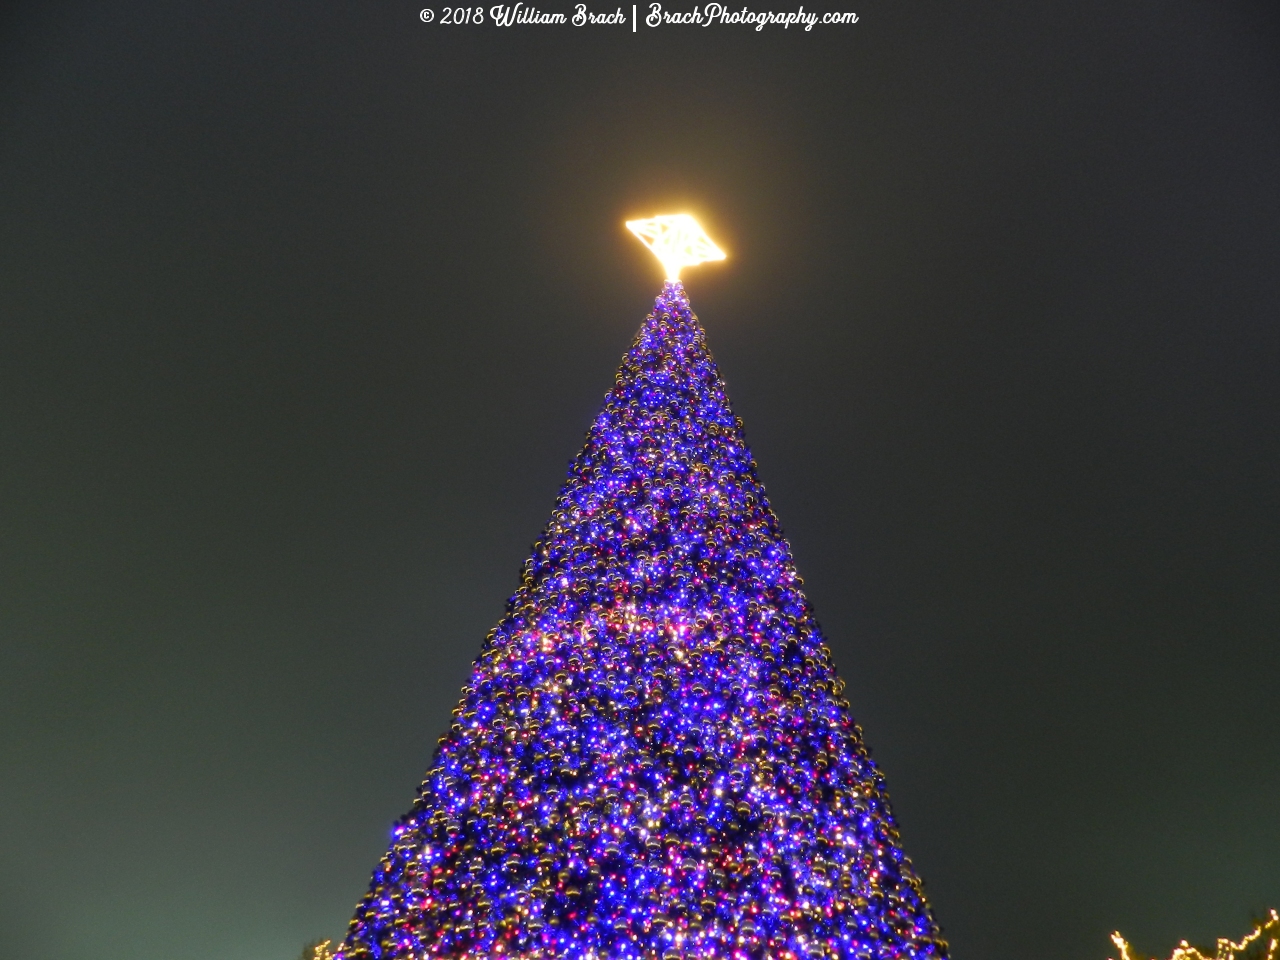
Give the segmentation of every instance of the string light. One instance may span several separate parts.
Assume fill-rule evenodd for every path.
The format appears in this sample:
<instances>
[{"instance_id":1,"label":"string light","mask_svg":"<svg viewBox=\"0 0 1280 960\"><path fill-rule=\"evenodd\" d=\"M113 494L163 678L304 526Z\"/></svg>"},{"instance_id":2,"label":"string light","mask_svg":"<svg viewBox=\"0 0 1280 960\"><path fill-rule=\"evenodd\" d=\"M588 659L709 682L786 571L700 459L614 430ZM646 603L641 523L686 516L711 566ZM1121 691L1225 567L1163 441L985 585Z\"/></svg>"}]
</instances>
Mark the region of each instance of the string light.
<instances>
[{"instance_id":1,"label":"string light","mask_svg":"<svg viewBox=\"0 0 1280 960\"><path fill-rule=\"evenodd\" d=\"M1171 955L1170 960L1237 960L1256 943L1264 938L1268 938L1265 956L1257 960L1276 960L1280 947L1280 913L1273 909L1266 918L1255 924L1254 930L1237 943L1225 938L1218 938L1214 955L1210 957L1183 940ZM1120 953L1120 960L1136 960L1129 944L1118 931L1110 937Z\"/></svg>"},{"instance_id":2,"label":"string light","mask_svg":"<svg viewBox=\"0 0 1280 960\"><path fill-rule=\"evenodd\" d=\"M650 249L663 265L668 282L677 282L682 268L710 261L723 260L727 255L713 243L695 219L687 214L658 216L650 219L627 221L626 226Z\"/></svg>"},{"instance_id":3,"label":"string light","mask_svg":"<svg viewBox=\"0 0 1280 960\"><path fill-rule=\"evenodd\" d=\"M903 854L881 774L868 754L741 430L682 285L668 281L623 362L499 625L488 635L411 810L392 829L390 844L335 956L339 960L516 957L541 960L934 960L947 954L909 859Z\"/></svg>"}]
</instances>

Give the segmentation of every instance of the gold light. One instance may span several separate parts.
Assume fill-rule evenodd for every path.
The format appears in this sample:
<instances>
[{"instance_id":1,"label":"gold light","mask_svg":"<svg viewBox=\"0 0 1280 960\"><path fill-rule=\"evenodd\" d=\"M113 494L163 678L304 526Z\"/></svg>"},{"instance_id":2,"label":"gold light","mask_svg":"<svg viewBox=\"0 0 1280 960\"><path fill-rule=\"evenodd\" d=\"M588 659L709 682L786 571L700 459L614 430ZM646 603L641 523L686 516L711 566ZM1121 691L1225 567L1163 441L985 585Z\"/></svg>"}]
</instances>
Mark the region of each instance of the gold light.
<instances>
[{"instance_id":1,"label":"gold light","mask_svg":"<svg viewBox=\"0 0 1280 960\"><path fill-rule=\"evenodd\" d=\"M687 214L676 214L626 222L626 226L650 249L663 265L669 282L678 282L680 270L684 267L693 266L704 262L725 259L727 255L713 243L695 219Z\"/></svg>"},{"instance_id":2,"label":"gold light","mask_svg":"<svg viewBox=\"0 0 1280 960\"><path fill-rule=\"evenodd\" d=\"M1273 909L1265 919L1255 925L1255 929L1238 943L1222 938L1217 941L1215 954L1211 957L1203 953L1184 940L1173 952L1170 960L1236 960L1256 942L1265 937L1267 949L1264 960L1276 960L1280 947L1280 913ZM1112 940L1120 952L1120 960L1134 960L1130 944L1117 932L1112 934Z\"/></svg>"}]
</instances>

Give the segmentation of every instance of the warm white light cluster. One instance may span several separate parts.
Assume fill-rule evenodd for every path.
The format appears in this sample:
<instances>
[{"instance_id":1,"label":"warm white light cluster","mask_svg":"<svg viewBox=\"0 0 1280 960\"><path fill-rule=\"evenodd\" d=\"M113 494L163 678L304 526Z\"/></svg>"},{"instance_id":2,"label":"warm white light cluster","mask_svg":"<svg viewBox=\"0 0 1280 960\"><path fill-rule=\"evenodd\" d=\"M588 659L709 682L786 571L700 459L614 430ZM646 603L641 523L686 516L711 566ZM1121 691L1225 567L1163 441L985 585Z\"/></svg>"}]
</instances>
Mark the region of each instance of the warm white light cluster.
<instances>
[{"instance_id":1,"label":"warm white light cluster","mask_svg":"<svg viewBox=\"0 0 1280 960\"><path fill-rule=\"evenodd\" d=\"M1211 957L1203 953L1184 940L1172 953L1170 960L1236 960L1257 941L1267 938L1267 950L1262 960L1276 960L1280 946L1280 913L1273 909L1265 920L1257 924L1254 930L1237 943L1221 937L1217 942L1215 954ZM1130 944L1117 932L1112 934L1111 939L1120 952L1120 960L1134 960Z\"/></svg>"},{"instance_id":2,"label":"warm white light cluster","mask_svg":"<svg viewBox=\"0 0 1280 960\"><path fill-rule=\"evenodd\" d=\"M680 271L683 267L692 266L709 261L726 259L726 254L715 245L692 216L685 214L676 214L626 222L626 226L651 250L663 265L669 281L678 281Z\"/></svg>"}]
</instances>

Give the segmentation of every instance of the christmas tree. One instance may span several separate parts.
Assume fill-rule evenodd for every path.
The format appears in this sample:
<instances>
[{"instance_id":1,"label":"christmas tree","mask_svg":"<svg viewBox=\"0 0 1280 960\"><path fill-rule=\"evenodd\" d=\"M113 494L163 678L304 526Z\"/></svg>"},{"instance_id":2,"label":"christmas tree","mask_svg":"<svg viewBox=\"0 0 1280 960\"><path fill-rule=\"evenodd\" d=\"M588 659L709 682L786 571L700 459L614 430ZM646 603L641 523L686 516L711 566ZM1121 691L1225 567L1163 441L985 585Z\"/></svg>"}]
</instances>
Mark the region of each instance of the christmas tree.
<instances>
[{"instance_id":1,"label":"christmas tree","mask_svg":"<svg viewBox=\"0 0 1280 960\"><path fill-rule=\"evenodd\" d=\"M867 752L749 451L678 275L677 261L615 379L499 625L489 634L412 809L400 820L336 958L514 957L625 960L856 958L943 958L947 953L910 863L901 850L882 778ZM648 235L629 224L653 248L685 225L647 221ZM718 258L712 244L697 259Z\"/></svg>"}]
</instances>

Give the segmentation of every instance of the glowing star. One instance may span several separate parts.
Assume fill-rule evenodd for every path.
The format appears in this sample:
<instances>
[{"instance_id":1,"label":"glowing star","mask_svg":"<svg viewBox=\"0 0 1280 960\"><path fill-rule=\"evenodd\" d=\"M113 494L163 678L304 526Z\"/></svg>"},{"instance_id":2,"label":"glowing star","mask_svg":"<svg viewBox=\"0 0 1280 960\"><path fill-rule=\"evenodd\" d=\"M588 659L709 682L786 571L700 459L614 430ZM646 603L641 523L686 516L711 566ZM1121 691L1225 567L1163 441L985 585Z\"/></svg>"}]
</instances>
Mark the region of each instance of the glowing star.
<instances>
[{"instance_id":1,"label":"glowing star","mask_svg":"<svg viewBox=\"0 0 1280 960\"><path fill-rule=\"evenodd\" d=\"M693 266L704 262L725 259L727 255L715 245L692 216L685 214L679 214L625 222L626 226L649 248L664 266L668 281L677 282L682 267Z\"/></svg>"}]
</instances>

